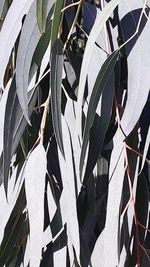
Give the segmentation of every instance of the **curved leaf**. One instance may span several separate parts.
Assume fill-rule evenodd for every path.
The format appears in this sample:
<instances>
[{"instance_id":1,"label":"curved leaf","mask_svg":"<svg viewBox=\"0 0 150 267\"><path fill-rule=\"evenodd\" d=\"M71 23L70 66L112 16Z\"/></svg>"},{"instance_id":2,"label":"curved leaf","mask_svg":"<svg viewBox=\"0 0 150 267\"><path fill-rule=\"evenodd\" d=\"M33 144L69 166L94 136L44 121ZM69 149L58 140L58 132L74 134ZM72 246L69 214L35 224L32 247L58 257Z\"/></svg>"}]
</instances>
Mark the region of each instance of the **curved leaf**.
<instances>
[{"instance_id":1,"label":"curved leaf","mask_svg":"<svg viewBox=\"0 0 150 267\"><path fill-rule=\"evenodd\" d=\"M20 105L23 111L23 113L27 121L29 122L28 111L28 95L27 91L29 79L29 73L33 55L37 45L40 39L41 35L40 31L39 31L36 19L36 1L34 1L25 19L21 33L18 50L16 64L16 84L17 94L19 99Z\"/></svg>"},{"instance_id":2,"label":"curved leaf","mask_svg":"<svg viewBox=\"0 0 150 267\"><path fill-rule=\"evenodd\" d=\"M78 134L80 139L82 135L81 133L82 131L81 130L82 104L83 98L85 85L86 81L86 77L88 72L88 68L89 66L92 53L94 45L96 41L98 36L104 25L112 13L114 9L115 9L119 2L119 0L111 0L106 6L101 13L100 16L97 17L88 39L85 50L82 64L81 68L79 85L78 98L78 103L77 101L78 106L77 111L77 119L76 126L77 136Z\"/></svg>"},{"instance_id":3,"label":"curved leaf","mask_svg":"<svg viewBox=\"0 0 150 267\"><path fill-rule=\"evenodd\" d=\"M50 83L51 85L51 99L52 111L52 115L54 131L59 147L63 155L64 155L63 146L62 135L61 116L61 85L62 81L63 63L63 52L61 40L57 39L54 45L52 50L51 61Z\"/></svg>"},{"instance_id":4,"label":"curved leaf","mask_svg":"<svg viewBox=\"0 0 150 267\"><path fill-rule=\"evenodd\" d=\"M20 139L27 125L27 122L23 115L18 99L16 92L16 90L15 77L14 77L9 89L7 101L6 106L5 117L4 121L3 146L3 164L4 174L3 179L5 187L6 193L7 193L8 176L10 166L11 158L16 150L17 147L20 141ZM28 102L29 108L29 116L30 118L37 96L37 92L34 88L33 90L29 92L29 104Z\"/></svg>"},{"instance_id":5,"label":"curved leaf","mask_svg":"<svg viewBox=\"0 0 150 267\"><path fill-rule=\"evenodd\" d=\"M30 257L30 266L39 267L41 259L42 250L43 244L44 219L44 205L45 183L45 178L47 166L47 162L46 155L44 148L40 143L35 149L29 156L25 169L24 173L25 181L25 189L27 202L27 206L29 218L30 234L30 253L29 251Z\"/></svg>"},{"instance_id":6,"label":"curved leaf","mask_svg":"<svg viewBox=\"0 0 150 267\"><path fill-rule=\"evenodd\" d=\"M148 20L144 14L143 14L138 33L131 41L126 44L127 59L128 67L128 87L127 100L124 112L121 121L121 125L124 132L127 137L135 126L141 114L148 97L150 81L149 68L150 70L150 59L149 61L150 53L150 48L148 40L148 36L150 36L150 24ZM135 33L139 21L143 6L143 1L141 0L135 2L134 0L121 1L119 5L119 15L121 22L121 26L125 42ZM147 9L145 12L148 13ZM130 24L130 27L127 26Z\"/></svg>"},{"instance_id":7,"label":"curved leaf","mask_svg":"<svg viewBox=\"0 0 150 267\"><path fill-rule=\"evenodd\" d=\"M0 18L2 16L3 8L4 8L5 0L1 0L0 3Z\"/></svg>"},{"instance_id":8,"label":"curved leaf","mask_svg":"<svg viewBox=\"0 0 150 267\"><path fill-rule=\"evenodd\" d=\"M27 13L34 0L21 0L23 1L14 0L11 5L6 16L5 20L4 20L2 28L0 32L0 49L1 53L0 62L0 87L3 87L3 81L5 72L10 55L19 33L22 26L22 20L23 16Z\"/></svg>"},{"instance_id":9,"label":"curved leaf","mask_svg":"<svg viewBox=\"0 0 150 267\"><path fill-rule=\"evenodd\" d=\"M3 148L3 163L4 175L3 180L6 193L7 193L8 180L9 168L10 163L11 159L11 152L13 137L14 128L15 124L16 115L17 107L17 103L16 90L15 77L12 81L10 89L8 95L6 106L5 116L4 123L4 132L3 143L4 141Z\"/></svg>"},{"instance_id":10,"label":"curved leaf","mask_svg":"<svg viewBox=\"0 0 150 267\"><path fill-rule=\"evenodd\" d=\"M72 154L70 135L68 127L63 117L62 118L63 141L64 147L65 160L60 151L58 151L59 155L60 168L61 170L63 185L63 189L60 201L60 206L63 223L64 225L66 222L67 226L68 246L70 257L72 262L74 257L73 250L73 246L75 251L78 262L79 264L80 260L79 261L80 257L79 258L80 252L80 245L79 232L79 228L77 216L76 198L75 185L75 178Z\"/></svg>"},{"instance_id":11,"label":"curved leaf","mask_svg":"<svg viewBox=\"0 0 150 267\"><path fill-rule=\"evenodd\" d=\"M124 177L125 172L124 161L123 139L123 135L121 131L118 130L115 136L114 141L114 148L111 155L110 165L109 176L109 189L108 193L107 210L105 227L104 248L104 262L103 267L109 267L107 266L113 267L118 265L118 241L119 215L122 192ZM108 253L109 253L114 256L108 258Z\"/></svg>"},{"instance_id":12,"label":"curved leaf","mask_svg":"<svg viewBox=\"0 0 150 267\"><path fill-rule=\"evenodd\" d=\"M45 32L46 24L46 20L47 10L48 0L37 0L36 7L36 11L38 26L42 34L43 33Z\"/></svg>"},{"instance_id":13,"label":"curved leaf","mask_svg":"<svg viewBox=\"0 0 150 267\"><path fill-rule=\"evenodd\" d=\"M111 54L108 58L104 63L98 75L94 85L88 108L87 116L84 130L83 139L80 161L80 175L82 175L82 171L83 169L86 152L89 139L90 131L91 128L93 124L97 106L100 98L100 96L103 90L106 90L110 95L110 87L112 92L113 92L114 88L114 67L116 63L118 55L118 52L114 52L116 53ZM101 136L102 140L105 138ZM104 134L106 131L105 129ZM100 115L103 116L103 115L104 114ZM99 126L102 127L102 126L103 125ZM104 127L105 123L103 126Z\"/></svg>"},{"instance_id":14,"label":"curved leaf","mask_svg":"<svg viewBox=\"0 0 150 267\"><path fill-rule=\"evenodd\" d=\"M63 6L64 2L64 0L56 0L54 14L52 26L51 37L51 46L53 49L53 46L55 43L58 37L58 33L60 26L61 10Z\"/></svg>"}]
</instances>

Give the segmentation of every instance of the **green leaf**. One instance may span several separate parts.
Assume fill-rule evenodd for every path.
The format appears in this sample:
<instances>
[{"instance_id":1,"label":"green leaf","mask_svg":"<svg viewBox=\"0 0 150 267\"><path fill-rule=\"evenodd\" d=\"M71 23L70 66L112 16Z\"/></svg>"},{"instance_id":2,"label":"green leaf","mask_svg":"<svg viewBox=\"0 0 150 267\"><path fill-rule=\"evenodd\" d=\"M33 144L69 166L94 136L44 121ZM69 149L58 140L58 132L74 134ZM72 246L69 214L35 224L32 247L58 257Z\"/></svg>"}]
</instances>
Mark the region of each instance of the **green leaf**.
<instances>
[{"instance_id":1,"label":"green leaf","mask_svg":"<svg viewBox=\"0 0 150 267\"><path fill-rule=\"evenodd\" d=\"M4 8L5 0L1 0L0 3L0 16L2 16L3 8Z\"/></svg>"},{"instance_id":2,"label":"green leaf","mask_svg":"<svg viewBox=\"0 0 150 267\"><path fill-rule=\"evenodd\" d=\"M39 29L41 33L44 33L46 28L46 20L47 10L48 0L37 0L36 9L37 20Z\"/></svg>"},{"instance_id":3,"label":"green leaf","mask_svg":"<svg viewBox=\"0 0 150 267\"><path fill-rule=\"evenodd\" d=\"M17 104L16 89L15 78L14 78L11 84L10 91L9 89L8 96L6 106L5 116L4 123L4 132L3 143L4 141L3 148L3 163L4 177L3 176L4 187L7 195L8 178L9 170L9 169L11 158L11 152L13 137L14 128L15 124L16 114L17 108Z\"/></svg>"},{"instance_id":4,"label":"green leaf","mask_svg":"<svg viewBox=\"0 0 150 267\"><path fill-rule=\"evenodd\" d=\"M3 164L4 174L3 179L6 192L7 194L8 176L10 166L11 158L16 150L17 147L20 141L20 139L27 125L27 122L23 115L22 110L19 104L18 98L16 92L16 90L15 77L14 77L9 89L7 101L6 106L5 116L4 123L4 130L3 143L4 141L3 148ZM29 92L28 97L29 95L29 103L28 101L29 109L29 116L30 118L37 96L37 91L34 89Z\"/></svg>"},{"instance_id":5,"label":"green leaf","mask_svg":"<svg viewBox=\"0 0 150 267\"><path fill-rule=\"evenodd\" d=\"M64 0L56 0L54 14L52 26L51 37L51 46L53 49L53 45L55 44L57 37L58 39L58 34L60 26L61 12L64 2Z\"/></svg>"},{"instance_id":6,"label":"green leaf","mask_svg":"<svg viewBox=\"0 0 150 267\"><path fill-rule=\"evenodd\" d=\"M8 11L1 30L0 33L0 49L1 53L0 62L0 87L3 87L3 82L4 76L8 61L17 38L21 29L23 16L27 13L34 0L24 0L20 1L16 0L13 0L11 5Z\"/></svg>"},{"instance_id":7,"label":"green leaf","mask_svg":"<svg viewBox=\"0 0 150 267\"><path fill-rule=\"evenodd\" d=\"M0 246L0 266L4 266L4 262L5 264L9 258L10 258L11 254L18 242L18 239L21 237L20 232L24 227L24 223L26 215L22 213L25 208L25 199L24 186L21 186L21 191L18 193L19 195L20 196L15 199L15 205L12 211L11 215L6 223L5 227L5 231L3 239Z\"/></svg>"},{"instance_id":8,"label":"green leaf","mask_svg":"<svg viewBox=\"0 0 150 267\"><path fill-rule=\"evenodd\" d=\"M95 43L100 32L104 26L106 22L118 4L120 0L112 0L107 4L101 13L99 17L97 17L94 25L88 38L84 54L81 68L79 85L78 96L78 100L77 104L78 106L77 111L77 115L76 130L78 134L80 139L83 139L81 138L82 134L81 124L82 110L82 104L86 79L90 62L90 61Z\"/></svg>"},{"instance_id":9,"label":"green leaf","mask_svg":"<svg viewBox=\"0 0 150 267\"><path fill-rule=\"evenodd\" d=\"M62 81L63 61L63 52L61 40L57 39L54 45L52 50L51 61L50 83L51 85L51 99L52 111L52 115L54 131L56 138L57 142L62 153L64 155L63 143L62 139L62 135L61 116L61 85Z\"/></svg>"},{"instance_id":10,"label":"green leaf","mask_svg":"<svg viewBox=\"0 0 150 267\"><path fill-rule=\"evenodd\" d=\"M118 55L118 52L113 52L104 63L99 73L95 82L93 90L91 96L88 108L87 116L84 130L82 147L81 151L80 164L80 176L82 176L82 174L85 158L88 143L90 134L90 130L93 125L94 120L97 106L102 92L104 91L102 90L106 90L107 93L110 94L112 100L112 95L111 93L114 89L114 67L116 63ZM104 128L105 126L105 130L103 130L103 134L101 137L102 139L99 145L100 147L102 146L107 127L104 123L105 119L105 117L103 114L101 115L103 119L102 121L100 117L100 124L101 124L99 128L103 127ZM110 93L109 91L111 87L111 91ZM108 119L107 121L107 126L108 124Z\"/></svg>"},{"instance_id":11,"label":"green leaf","mask_svg":"<svg viewBox=\"0 0 150 267\"><path fill-rule=\"evenodd\" d=\"M37 24L36 15L36 2L34 1L25 19L21 33L18 50L16 62L16 84L17 94L19 99L20 105L23 111L23 113L27 121L29 122L28 109L28 92L27 92L29 80L29 73L33 55L35 51L37 45L40 39L41 35L38 28Z\"/></svg>"},{"instance_id":12,"label":"green leaf","mask_svg":"<svg viewBox=\"0 0 150 267\"><path fill-rule=\"evenodd\" d=\"M18 198L18 196L22 187L22 184L23 180L21 174L20 176L19 174L20 166L17 166L14 170L11 177L8 182L8 192L7 198L6 200L6 196L4 188L4 185L2 184L0 188L0 200L1 204L0 209L0 218L1 216L0 225L0 230L1 228L0 237L0 244L2 240L4 235L4 230L14 207ZM4 212L5 210L5 214ZM18 176L19 175L19 178Z\"/></svg>"},{"instance_id":13,"label":"green leaf","mask_svg":"<svg viewBox=\"0 0 150 267\"><path fill-rule=\"evenodd\" d=\"M6 239L6 243L2 243L1 247L0 248L0 266L4 266L9 259L14 249L17 245L18 240L20 239L20 235L22 230L24 226L25 214L22 214L19 219L9 237L7 241ZM12 228L12 224L11 227L9 224L10 229ZM4 249L1 252L1 250L3 247ZM7 227L6 229L8 230Z\"/></svg>"},{"instance_id":14,"label":"green leaf","mask_svg":"<svg viewBox=\"0 0 150 267\"><path fill-rule=\"evenodd\" d=\"M24 173L25 181L25 190L27 203L27 207L29 219L30 233L30 266L39 267L41 259L43 243L44 220L44 206L45 184L45 180L47 165L46 153L42 144L40 143L29 156L25 169Z\"/></svg>"}]
</instances>

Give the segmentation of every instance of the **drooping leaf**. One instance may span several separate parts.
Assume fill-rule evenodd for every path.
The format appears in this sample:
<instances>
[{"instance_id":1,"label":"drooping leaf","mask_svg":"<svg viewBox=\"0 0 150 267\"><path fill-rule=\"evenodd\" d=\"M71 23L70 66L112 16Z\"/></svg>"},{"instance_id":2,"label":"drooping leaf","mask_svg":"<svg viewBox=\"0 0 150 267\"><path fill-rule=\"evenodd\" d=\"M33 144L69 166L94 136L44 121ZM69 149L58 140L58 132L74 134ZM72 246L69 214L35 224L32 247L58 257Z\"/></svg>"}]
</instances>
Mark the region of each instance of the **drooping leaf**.
<instances>
[{"instance_id":1,"label":"drooping leaf","mask_svg":"<svg viewBox=\"0 0 150 267\"><path fill-rule=\"evenodd\" d=\"M50 83L51 85L51 96L52 114L53 124L55 136L62 154L64 154L63 147L62 135L61 116L61 85L62 81L63 61L63 52L61 40L57 39L54 45L52 50L51 61Z\"/></svg>"},{"instance_id":2,"label":"drooping leaf","mask_svg":"<svg viewBox=\"0 0 150 267\"><path fill-rule=\"evenodd\" d=\"M77 217L76 197L75 186L75 178L72 154L70 136L69 132L68 127L65 121L62 116L62 124L63 140L64 148L65 160L59 150L59 158L61 173L62 174L63 188L62 194L60 200L60 205L61 213L63 221L63 224L67 223L68 246L71 262L71 264L74 258L73 248L73 246L75 251L78 262L79 264L80 260L80 256L79 258L80 252L79 231L79 227Z\"/></svg>"},{"instance_id":3,"label":"drooping leaf","mask_svg":"<svg viewBox=\"0 0 150 267\"><path fill-rule=\"evenodd\" d=\"M36 7L36 12L38 24L39 30L40 28L41 33L44 33L45 32L46 24L46 18L47 10L48 0L37 0Z\"/></svg>"},{"instance_id":4,"label":"drooping leaf","mask_svg":"<svg viewBox=\"0 0 150 267\"><path fill-rule=\"evenodd\" d=\"M58 35L60 24L61 14L61 10L63 6L64 2L64 0L56 0L55 4L55 8L54 13L52 25L51 38L51 46L53 49L53 46L55 43L58 37Z\"/></svg>"},{"instance_id":5,"label":"drooping leaf","mask_svg":"<svg viewBox=\"0 0 150 267\"><path fill-rule=\"evenodd\" d=\"M14 0L11 5L9 9L0 32L0 49L1 53L0 62L0 87L3 87L3 81L5 72L10 55L20 31L22 24L22 20L23 16L27 13L34 0L21 0L23 1Z\"/></svg>"},{"instance_id":6,"label":"drooping leaf","mask_svg":"<svg viewBox=\"0 0 150 267\"><path fill-rule=\"evenodd\" d=\"M17 107L16 87L15 82L15 77L12 81L10 90L9 91L6 106L5 116L4 125L4 132L3 143L4 141L3 148L3 165L4 175L3 180L6 193L7 193L8 180L9 168L10 163L11 159L11 152L13 137L13 133L15 124Z\"/></svg>"},{"instance_id":7,"label":"drooping leaf","mask_svg":"<svg viewBox=\"0 0 150 267\"><path fill-rule=\"evenodd\" d=\"M0 237L0 244L2 240L4 235L4 230L8 220L14 207L19 194L21 189L23 180L21 178L21 174L18 178L17 176L17 173L19 169L19 166L17 166L13 172L11 177L8 182L8 195L6 200L6 197L3 183L0 188L0 199L1 203L0 210L0 218L1 216L0 225L0 230L1 228ZM16 181L17 179L17 183ZM5 210L5 214L4 212Z\"/></svg>"},{"instance_id":8,"label":"drooping leaf","mask_svg":"<svg viewBox=\"0 0 150 267\"><path fill-rule=\"evenodd\" d=\"M40 143L29 156L25 169L24 178L25 176L25 188L27 203L28 214L29 218L30 234L30 266L39 267L41 259L42 248L43 244L44 219L44 204L45 182L45 178L47 165L46 154L44 148L41 143Z\"/></svg>"},{"instance_id":9,"label":"drooping leaf","mask_svg":"<svg viewBox=\"0 0 150 267\"><path fill-rule=\"evenodd\" d=\"M25 215L23 212L23 211L25 208L25 201L24 186L21 186L21 190L19 193L19 195L14 204L16 204L15 205L12 211L10 211L12 216L8 217L8 221L6 222L4 235L1 243L0 250L0 266L4 266L4 265L12 255L12 253L15 247L17 251L17 246L19 245L18 241L19 241L21 233L20 231L22 231L25 225L24 226L25 219Z\"/></svg>"},{"instance_id":10,"label":"drooping leaf","mask_svg":"<svg viewBox=\"0 0 150 267\"><path fill-rule=\"evenodd\" d=\"M81 68L79 85L78 98L78 103L77 101L78 106L77 111L77 115L76 130L78 135L79 133L79 137L80 139L82 135L81 126L82 104L84 92L85 85L86 81L86 77L88 72L88 68L89 66L92 53L94 45L96 41L98 36L104 25L112 13L114 9L115 9L119 2L119 0L112 0L107 4L101 13L101 15L97 17L88 39L84 53L83 60Z\"/></svg>"},{"instance_id":11,"label":"drooping leaf","mask_svg":"<svg viewBox=\"0 0 150 267\"><path fill-rule=\"evenodd\" d=\"M103 255L104 261L103 266L106 267L108 266L113 267L118 265L119 258L118 253L118 241L119 217L120 207L124 177L125 172L124 163L123 137L122 131L118 130L115 136L114 141L114 148L112 152L110 161L109 178L109 185L108 194L107 209L106 218L104 238L104 257ZM108 258L108 254L113 256Z\"/></svg>"},{"instance_id":12,"label":"drooping leaf","mask_svg":"<svg viewBox=\"0 0 150 267\"><path fill-rule=\"evenodd\" d=\"M20 105L23 111L23 113L27 121L29 122L28 109L28 94L27 90L29 81L29 73L33 55L36 47L40 39L41 35L41 34L38 27L36 17L36 1L34 1L25 19L21 33L18 50L16 64L16 84L17 94L19 99Z\"/></svg>"},{"instance_id":13,"label":"drooping leaf","mask_svg":"<svg viewBox=\"0 0 150 267\"><path fill-rule=\"evenodd\" d=\"M3 8L4 8L5 0L1 0L0 5L0 16L2 16Z\"/></svg>"},{"instance_id":14,"label":"drooping leaf","mask_svg":"<svg viewBox=\"0 0 150 267\"><path fill-rule=\"evenodd\" d=\"M7 261L8 261L11 256L11 252L12 253L15 246L17 246L17 243L20 237L21 231L23 230L25 218L26 215L24 214L22 214L14 227L14 228L9 238L6 242L6 243L1 245L1 248L5 248L2 250L0 250L0 266L4 266Z\"/></svg>"},{"instance_id":15,"label":"drooping leaf","mask_svg":"<svg viewBox=\"0 0 150 267\"><path fill-rule=\"evenodd\" d=\"M149 91L150 77L148 73L150 66L149 56L150 54L150 49L149 44L147 40L148 36L150 36L150 24L145 15L143 14L138 33L136 35L131 41L126 44L126 48L128 68L128 89L127 100L124 112L122 117L121 124L123 131L127 137L133 129L137 122L141 114L147 99ZM143 6L143 0L137 1L126 1L121 1L119 5L119 15L121 22L121 26L123 34L124 40L127 41L136 31L137 26L139 21ZM146 8L146 13L148 16L148 11ZM135 68L136 65L139 68ZM130 24L130 27L127 26Z\"/></svg>"},{"instance_id":16,"label":"drooping leaf","mask_svg":"<svg viewBox=\"0 0 150 267\"><path fill-rule=\"evenodd\" d=\"M83 139L80 162L80 175L82 175L82 171L83 169L86 152L89 139L90 131L91 128L93 124L97 106L100 98L100 96L103 90L106 90L109 95L109 92L110 87L112 92L113 92L114 86L114 67L116 63L118 55L117 51L116 53L111 54L105 62L102 67L98 75L94 85L88 108L87 116L84 130ZM104 136L106 130L105 130L103 135L102 142L103 144ZM103 123L102 124L100 127L102 127ZM104 114L100 115L103 116L103 115ZM104 120L105 122L105 117Z\"/></svg>"},{"instance_id":17,"label":"drooping leaf","mask_svg":"<svg viewBox=\"0 0 150 267\"><path fill-rule=\"evenodd\" d=\"M8 96L6 105L6 109L4 123L3 143L4 141L3 148L3 170L4 172L3 179L4 182L6 193L7 191L8 176L11 159L11 158L15 152L18 145L20 141L20 139L27 125L27 122L23 115L22 110L19 104L18 98L16 92L15 77L14 77L10 86L9 93L8 91ZM29 104L28 102L29 108L29 117L31 116L36 99L37 95L37 93L35 89L34 89L29 92Z\"/></svg>"}]
</instances>

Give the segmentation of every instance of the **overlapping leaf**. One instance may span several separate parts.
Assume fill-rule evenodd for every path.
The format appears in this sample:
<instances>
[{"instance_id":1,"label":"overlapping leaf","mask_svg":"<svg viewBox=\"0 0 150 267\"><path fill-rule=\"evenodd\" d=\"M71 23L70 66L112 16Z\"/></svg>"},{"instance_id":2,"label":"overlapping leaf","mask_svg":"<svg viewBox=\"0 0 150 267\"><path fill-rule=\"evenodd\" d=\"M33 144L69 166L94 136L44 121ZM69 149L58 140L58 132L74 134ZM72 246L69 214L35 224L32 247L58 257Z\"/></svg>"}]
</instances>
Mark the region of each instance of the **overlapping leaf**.
<instances>
[{"instance_id":1,"label":"overlapping leaf","mask_svg":"<svg viewBox=\"0 0 150 267\"><path fill-rule=\"evenodd\" d=\"M150 49L149 44L147 40L148 36L150 36L150 24L145 15L143 15L137 35L126 45L127 56L128 68L128 93L126 105L121 122L124 133L128 136L136 124L141 114L147 99L149 91L150 77L148 73L150 68L150 59L149 61ZM134 1L121 1L119 5L119 15L121 22L122 31L123 31L124 40L127 41L136 31L142 10L143 6L143 1L141 0L136 2ZM130 27L127 27L128 23L130 23ZM135 68L136 65L139 68ZM147 9L145 12L148 13Z\"/></svg>"},{"instance_id":2,"label":"overlapping leaf","mask_svg":"<svg viewBox=\"0 0 150 267\"><path fill-rule=\"evenodd\" d=\"M118 130L115 137L114 142L114 148L111 155L110 165L109 176L109 190L108 195L107 210L105 227L104 248L104 262L103 266L106 267L108 266L113 267L118 265L118 241L119 215L122 192L124 177L125 172L124 163L123 137L122 133ZM114 257L108 257L109 252Z\"/></svg>"},{"instance_id":3,"label":"overlapping leaf","mask_svg":"<svg viewBox=\"0 0 150 267\"><path fill-rule=\"evenodd\" d=\"M51 46L53 49L53 46L55 43L58 37L58 35L60 24L61 12L64 2L64 0L56 0L55 4L55 8L54 13L52 26L51 37Z\"/></svg>"},{"instance_id":4,"label":"overlapping leaf","mask_svg":"<svg viewBox=\"0 0 150 267\"><path fill-rule=\"evenodd\" d=\"M18 50L17 56L16 67L16 85L17 93L21 107L22 107L23 113L28 122L29 122L28 109L28 92L27 92L29 76L30 67L35 49L40 39L41 35L40 31L39 31L36 19L36 1L34 1L26 17L21 33Z\"/></svg>"},{"instance_id":5,"label":"overlapping leaf","mask_svg":"<svg viewBox=\"0 0 150 267\"><path fill-rule=\"evenodd\" d=\"M84 162L87 146L89 140L90 130L93 124L97 106L102 92L104 90L108 91L108 94L112 94L110 93L110 89L113 93L114 87L114 66L115 66L118 55L117 51L116 53L114 53L106 60L101 69L97 77L92 93L89 104L88 109L85 127L84 131L82 148L80 162L80 172L82 176L82 173ZM103 143L104 138L106 130L105 129L104 134L103 138L101 135L102 143ZM103 125L104 128L104 124L102 122L102 126ZM113 94L111 97L112 100L113 96ZM104 114L100 115L103 116L103 115ZM104 120L106 119L105 117Z\"/></svg>"},{"instance_id":6,"label":"overlapping leaf","mask_svg":"<svg viewBox=\"0 0 150 267\"><path fill-rule=\"evenodd\" d=\"M27 202L27 206L29 218L30 234L30 253L29 251L30 257L30 266L39 267L41 259L42 250L43 244L44 219L44 202L45 182L45 178L47 166L46 154L44 148L40 143L35 149L29 156L25 169L24 178L25 176L25 189Z\"/></svg>"},{"instance_id":7,"label":"overlapping leaf","mask_svg":"<svg viewBox=\"0 0 150 267\"><path fill-rule=\"evenodd\" d=\"M63 139L63 140L65 159L63 157L61 153L59 151L59 158L62 177L63 183L63 190L60 201L60 206L63 222L64 224L67 223L68 246L70 256L70 260L72 264L74 262L74 258L73 247L74 247L76 255L78 262L80 262L80 256L79 258L80 252L79 230L79 227L77 217L76 197L75 190L75 181L74 170L72 154L70 136L69 132L68 127L64 119L62 119Z\"/></svg>"},{"instance_id":8,"label":"overlapping leaf","mask_svg":"<svg viewBox=\"0 0 150 267\"><path fill-rule=\"evenodd\" d=\"M46 24L46 20L47 10L48 0L37 0L36 6L36 10L38 25L41 32L41 33L45 32Z\"/></svg>"},{"instance_id":9,"label":"overlapping leaf","mask_svg":"<svg viewBox=\"0 0 150 267\"><path fill-rule=\"evenodd\" d=\"M22 20L23 16L27 13L34 0L21 0L23 1L14 0L11 5L8 12L2 27L0 34L0 49L1 53L0 62L0 87L3 87L3 81L5 72L10 55L15 43L21 29L22 25Z\"/></svg>"},{"instance_id":10,"label":"overlapping leaf","mask_svg":"<svg viewBox=\"0 0 150 267\"><path fill-rule=\"evenodd\" d=\"M89 36L87 44L85 49L84 54L81 70L80 75L79 87L78 96L78 102L77 117L77 121L76 125L77 133L79 133L79 135L80 139L82 135L81 126L81 120L82 108L82 104L86 79L87 74L91 56L92 54L93 48L99 34L107 20L109 18L113 11L115 9L119 2L119 0L111 0L106 6L102 12L100 16L98 16L96 20Z\"/></svg>"},{"instance_id":11,"label":"overlapping leaf","mask_svg":"<svg viewBox=\"0 0 150 267\"><path fill-rule=\"evenodd\" d=\"M51 61L51 70L50 74L51 88L51 99L52 111L53 125L56 138L60 149L62 153L63 154L64 154L63 147L62 135L61 116L61 85L62 81L63 63L63 51L62 44L60 40L61 39L57 39L54 45L52 50Z\"/></svg>"}]
</instances>

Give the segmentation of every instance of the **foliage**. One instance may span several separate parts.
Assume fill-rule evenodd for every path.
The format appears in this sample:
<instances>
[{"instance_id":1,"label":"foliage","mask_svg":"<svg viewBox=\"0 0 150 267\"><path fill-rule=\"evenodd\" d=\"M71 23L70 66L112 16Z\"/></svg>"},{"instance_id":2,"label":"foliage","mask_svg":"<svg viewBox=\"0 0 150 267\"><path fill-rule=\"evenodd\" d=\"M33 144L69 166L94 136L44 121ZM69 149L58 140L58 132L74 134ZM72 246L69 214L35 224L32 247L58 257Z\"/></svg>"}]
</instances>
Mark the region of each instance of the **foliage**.
<instances>
[{"instance_id":1,"label":"foliage","mask_svg":"<svg viewBox=\"0 0 150 267\"><path fill-rule=\"evenodd\" d=\"M91 0L13 0L9 1L0 0L0 30L0 84L1 90L0 113L0 261L0 267L46 267L50 266L59 267L70 267L74 266L91 267L130 267L149 266L150 257L149 230L150 223L149 210L150 169L149 165L150 121L149 117L150 107L149 93L150 79L150 50L149 41L150 35L149 2L145 0L101 0L97 1Z\"/></svg>"}]
</instances>

